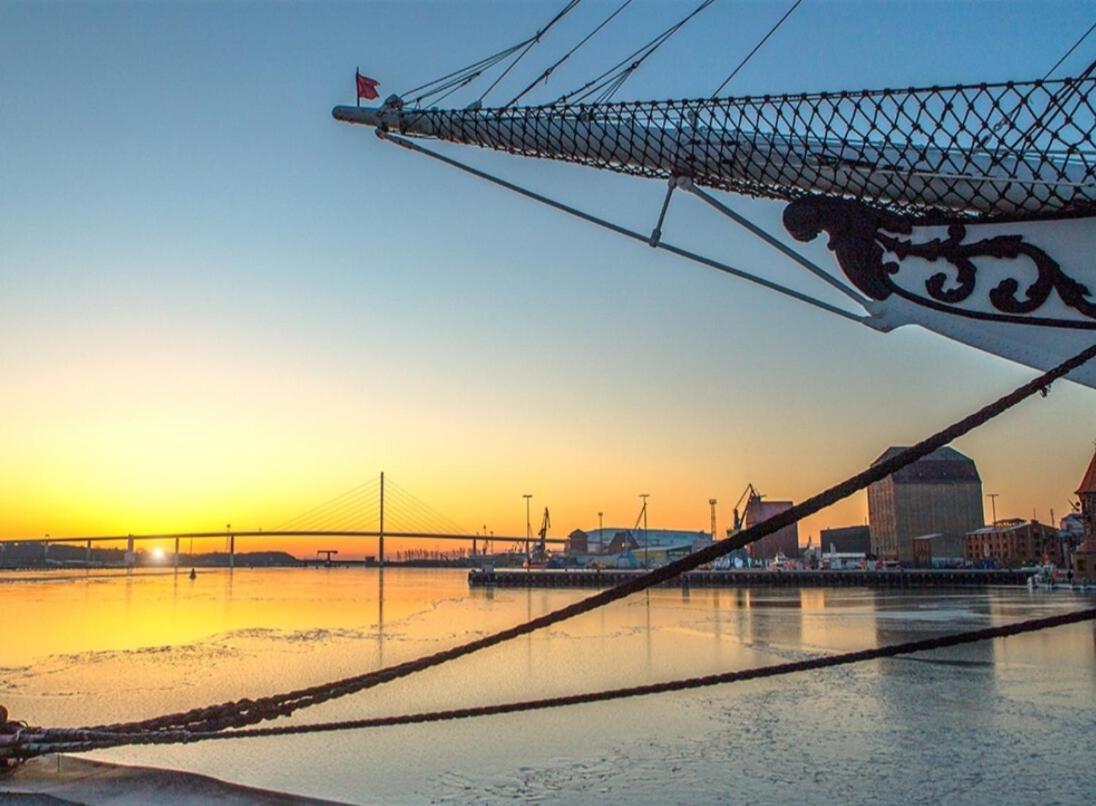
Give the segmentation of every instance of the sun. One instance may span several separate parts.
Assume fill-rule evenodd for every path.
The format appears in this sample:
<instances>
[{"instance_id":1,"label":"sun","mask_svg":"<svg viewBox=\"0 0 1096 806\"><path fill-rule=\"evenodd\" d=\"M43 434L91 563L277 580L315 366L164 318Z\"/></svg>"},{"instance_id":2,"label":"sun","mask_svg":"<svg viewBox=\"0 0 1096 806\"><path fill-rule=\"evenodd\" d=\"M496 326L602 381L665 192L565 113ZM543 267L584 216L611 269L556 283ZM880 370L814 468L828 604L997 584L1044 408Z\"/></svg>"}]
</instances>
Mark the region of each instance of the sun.
<instances>
[{"instance_id":1,"label":"sun","mask_svg":"<svg viewBox=\"0 0 1096 806\"><path fill-rule=\"evenodd\" d=\"M165 558L166 554L164 549L160 547L155 547L151 549L151 556L154 562L162 562Z\"/></svg>"}]
</instances>

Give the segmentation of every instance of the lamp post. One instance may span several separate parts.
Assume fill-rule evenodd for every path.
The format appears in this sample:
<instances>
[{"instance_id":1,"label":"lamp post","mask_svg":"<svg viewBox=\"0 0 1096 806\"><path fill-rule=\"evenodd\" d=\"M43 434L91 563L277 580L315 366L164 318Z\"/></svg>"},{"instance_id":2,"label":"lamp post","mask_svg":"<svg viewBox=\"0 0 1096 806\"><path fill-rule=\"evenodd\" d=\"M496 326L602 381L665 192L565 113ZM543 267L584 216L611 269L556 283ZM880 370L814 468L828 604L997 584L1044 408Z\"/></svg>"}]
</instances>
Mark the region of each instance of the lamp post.
<instances>
[{"instance_id":1,"label":"lamp post","mask_svg":"<svg viewBox=\"0 0 1096 806\"><path fill-rule=\"evenodd\" d=\"M717 499L713 498L709 498L709 503L711 510L711 534L713 543L717 540L717 534L716 511Z\"/></svg>"},{"instance_id":2,"label":"lamp post","mask_svg":"<svg viewBox=\"0 0 1096 806\"><path fill-rule=\"evenodd\" d=\"M530 511L530 501L532 497L532 494L522 494L526 504L526 530L525 551L526 559L528 562L530 555L531 526Z\"/></svg>"},{"instance_id":3,"label":"lamp post","mask_svg":"<svg viewBox=\"0 0 1096 806\"><path fill-rule=\"evenodd\" d=\"M991 500L992 519L992 524L995 528L997 521L996 506L996 500L1000 495L996 493L990 493L985 496Z\"/></svg>"},{"instance_id":4,"label":"lamp post","mask_svg":"<svg viewBox=\"0 0 1096 806\"><path fill-rule=\"evenodd\" d=\"M648 549L649 543L649 539L647 523L647 500L650 494L640 494L639 496L643 501L642 509L644 540L644 568L649 568L649 553Z\"/></svg>"},{"instance_id":5,"label":"lamp post","mask_svg":"<svg viewBox=\"0 0 1096 806\"><path fill-rule=\"evenodd\" d=\"M597 513L599 521L599 545L604 545L603 528L603 511L600 511Z\"/></svg>"}]
</instances>

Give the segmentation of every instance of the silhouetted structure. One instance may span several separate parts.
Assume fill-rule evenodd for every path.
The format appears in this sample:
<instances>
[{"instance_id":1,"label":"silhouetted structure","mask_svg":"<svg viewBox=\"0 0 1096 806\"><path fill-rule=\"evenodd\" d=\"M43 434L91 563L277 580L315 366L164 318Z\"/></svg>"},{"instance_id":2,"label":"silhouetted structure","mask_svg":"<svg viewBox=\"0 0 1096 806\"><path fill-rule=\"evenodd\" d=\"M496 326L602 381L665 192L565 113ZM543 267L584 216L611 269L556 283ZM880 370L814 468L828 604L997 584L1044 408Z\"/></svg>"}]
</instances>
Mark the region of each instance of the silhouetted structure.
<instances>
[{"instance_id":1,"label":"silhouetted structure","mask_svg":"<svg viewBox=\"0 0 1096 806\"><path fill-rule=\"evenodd\" d=\"M587 533L580 529L574 529L568 536L564 551L567 555L582 554L588 553L589 548L589 541Z\"/></svg>"},{"instance_id":2,"label":"silhouetted structure","mask_svg":"<svg viewBox=\"0 0 1096 806\"><path fill-rule=\"evenodd\" d=\"M797 523L793 523L749 545L748 550L752 560L772 560L779 552L791 560L799 556ZM747 503L743 520L743 527L747 529L791 508L794 502L789 501L767 501L755 493L750 496Z\"/></svg>"},{"instance_id":3,"label":"silhouetted structure","mask_svg":"<svg viewBox=\"0 0 1096 806\"><path fill-rule=\"evenodd\" d=\"M866 525L833 528L821 530L819 542L822 553L834 552L841 553L862 553L866 554L871 553L870 528Z\"/></svg>"},{"instance_id":4,"label":"silhouetted structure","mask_svg":"<svg viewBox=\"0 0 1096 806\"><path fill-rule=\"evenodd\" d=\"M869 486L868 496L871 552L883 560L898 560L909 565L915 561L913 539L924 535L939 535L933 540L932 555L944 557L963 557L965 552L965 535L984 526L981 480L974 461L951 448L944 447L884 479ZM892 446L875 461L874 465L889 458L906 448Z\"/></svg>"}]
</instances>

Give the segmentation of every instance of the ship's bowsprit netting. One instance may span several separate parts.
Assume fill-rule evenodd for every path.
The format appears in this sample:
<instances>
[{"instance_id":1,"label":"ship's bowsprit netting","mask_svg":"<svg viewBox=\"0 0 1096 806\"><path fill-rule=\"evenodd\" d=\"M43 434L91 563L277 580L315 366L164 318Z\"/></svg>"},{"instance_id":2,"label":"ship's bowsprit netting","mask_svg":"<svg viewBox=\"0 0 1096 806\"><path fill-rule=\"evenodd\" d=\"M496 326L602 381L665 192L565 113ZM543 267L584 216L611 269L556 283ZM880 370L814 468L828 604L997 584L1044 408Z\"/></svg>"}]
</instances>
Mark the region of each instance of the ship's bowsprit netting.
<instances>
[{"instance_id":1,"label":"ship's bowsprit netting","mask_svg":"<svg viewBox=\"0 0 1096 806\"><path fill-rule=\"evenodd\" d=\"M855 198L877 208L928 220L959 215L973 219L1063 217L1096 213L1096 114L1092 98L1096 78L890 90L612 104L566 104L486 110L403 110L398 127L405 133L494 148L521 155L556 159L647 177L689 176L697 184L747 195L790 200L813 192Z\"/></svg>"}]
</instances>

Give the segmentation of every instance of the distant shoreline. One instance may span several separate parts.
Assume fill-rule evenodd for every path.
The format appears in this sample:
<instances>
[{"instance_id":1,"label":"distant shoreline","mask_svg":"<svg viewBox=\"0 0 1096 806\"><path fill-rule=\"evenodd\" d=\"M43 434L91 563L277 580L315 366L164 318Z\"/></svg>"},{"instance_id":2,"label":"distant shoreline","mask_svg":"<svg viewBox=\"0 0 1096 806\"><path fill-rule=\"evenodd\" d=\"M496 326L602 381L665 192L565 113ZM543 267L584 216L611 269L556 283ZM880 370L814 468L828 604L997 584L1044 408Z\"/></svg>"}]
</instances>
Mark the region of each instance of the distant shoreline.
<instances>
[{"instance_id":1,"label":"distant shoreline","mask_svg":"<svg viewBox=\"0 0 1096 806\"><path fill-rule=\"evenodd\" d=\"M230 569L311 568L378 568L382 566L375 561L351 560L333 560L329 562L323 560L301 559L279 552L236 554L234 565L230 565L226 554L197 555L181 555L178 566L174 565L173 557L160 562L142 562L129 566L122 562L94 562L90 564L80 561L58 562L31 562L16 564L0 564L0 572L37 571L49 572L70 571L122 571L135 570L171 573L192 568L205 569ZM490 557L478 556L474 558L433 559L414 559L384 562L384 568L437 568L472 569L481 567L486 562L500 568L519 568L524 557L508 561ZM274 554L283 555L279 557L270 557Z\"/></svg>"}]
</instances>

